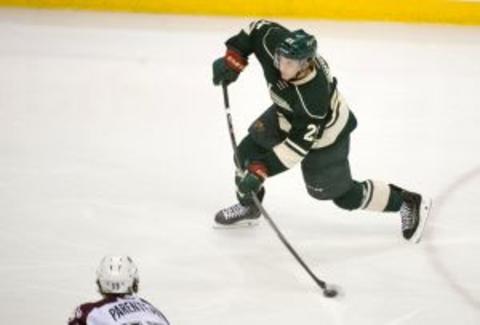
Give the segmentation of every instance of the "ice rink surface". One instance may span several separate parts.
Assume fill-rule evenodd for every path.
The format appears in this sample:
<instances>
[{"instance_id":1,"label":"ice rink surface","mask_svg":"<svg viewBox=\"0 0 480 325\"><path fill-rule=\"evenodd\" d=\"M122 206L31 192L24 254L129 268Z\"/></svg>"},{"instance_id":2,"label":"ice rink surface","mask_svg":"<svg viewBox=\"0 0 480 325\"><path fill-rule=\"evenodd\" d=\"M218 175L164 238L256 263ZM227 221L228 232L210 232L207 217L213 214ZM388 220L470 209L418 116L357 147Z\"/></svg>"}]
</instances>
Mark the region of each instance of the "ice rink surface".
<instances>
[{"instance_id":1,"label":"ice rink surface","mask_svg":"<svg viewBox=\"0 0 480 325\"><path fill-rule=\"evenodd\" d=\"M265 221L254 229L216 230L211 227L215 211L234 202L232 154L224 114L221 90L211 85L211 62L225 51L222 42L248 24L251 19L233 19L96 13L11 10L0 10L0 307L1 324L64 324L77 304L98 299L95 286L95 271L101 257L108 253L129 253L140 268L141 295L157 305L173 324L352 324L379 325L480 324L480 208L478 202L480 191L480 28L472 27L280 20L292 29L301 27L318 37L319 51L328 61L342 91L360 123L352 138L351 162L354 178L386 180L433 197L434 209L422 243L411 245L401 239L399 215L341 211L330 203L317 201L308 196L298 167L268 181L265 206L295 248L322 280L340 285L346 293L342 299L327 300L282 245ZM232 112L239 140L252 120L271 104L259 65L252 59L248 68L230 89Z\"/></svg>"}]
</instances>

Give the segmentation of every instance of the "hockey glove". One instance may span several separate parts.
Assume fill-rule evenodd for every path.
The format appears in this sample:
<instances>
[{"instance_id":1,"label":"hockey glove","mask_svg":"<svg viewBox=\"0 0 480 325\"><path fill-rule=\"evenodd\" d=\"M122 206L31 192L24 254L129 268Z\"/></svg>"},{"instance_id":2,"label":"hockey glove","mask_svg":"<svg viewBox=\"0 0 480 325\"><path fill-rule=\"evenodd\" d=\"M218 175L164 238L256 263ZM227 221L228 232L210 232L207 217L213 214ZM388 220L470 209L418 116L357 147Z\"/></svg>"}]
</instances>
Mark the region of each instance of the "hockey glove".
<instances>
[{"instance_id":1,"label":"hockey glove","mask_svg":"<svg viewBox=\"0 0 480 325\"><path fill-rule=\"evenodd\" d=\"M246 206L254 204L252 197L252 193L257 193L261 188L264 181L268 176L267 170L264 164L257 162L252 162L248 167L246 171L238 178L237 183L237 197L239 201L242 205Z\"/></svg>"},{"instance_id":2,"label":"hockey glove","mask_svg":"<svg viewBox=\"0 0 480 325\"><path fill-rule=\"evenodd\" d=\"M247 59L243 57L240 53L232 49L227 49L225 56L218 59L214 61L213 66L213 81L214 85L219 85L223 83L227 85L237 80L240 73L245 68L248 63Z\"/></svg>"}]
</instances>

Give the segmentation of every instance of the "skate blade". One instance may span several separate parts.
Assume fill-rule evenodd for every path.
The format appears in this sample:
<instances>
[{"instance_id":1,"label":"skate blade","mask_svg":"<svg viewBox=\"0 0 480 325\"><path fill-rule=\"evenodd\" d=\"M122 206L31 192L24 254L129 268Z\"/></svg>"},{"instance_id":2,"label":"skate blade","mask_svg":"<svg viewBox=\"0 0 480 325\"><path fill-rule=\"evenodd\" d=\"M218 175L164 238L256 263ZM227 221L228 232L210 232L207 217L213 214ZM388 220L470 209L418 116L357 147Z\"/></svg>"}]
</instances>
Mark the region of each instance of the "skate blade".
<instances>
[{"instance_id":1,"label":"skate blade","mask_svg":"<svg viewBox=\"0 0 480 325\"><path fill-rule=\"evenodd\" d=\"M248 228L257 226L259 223L259 219L251 219L247 220L242 220L233 224L231 224L227 225L218 223L214 221L213 228L216 229L231 229Z\"/></svg>"},{"instance_id":2,"label":"skate blade","mask_svg":"<svg viewBox=\"0 0 480 325\"><path fill-rule=\"evenodd\" d=\"M428 198L423 199L425 198L422 197L422 201L420 207L420 219L419 224L416 231L413 235L410 241L416 244L420 242L422 238L423 232L426 224L429 217L432 205L432 199Z\"/></svg>"}]
</instances>

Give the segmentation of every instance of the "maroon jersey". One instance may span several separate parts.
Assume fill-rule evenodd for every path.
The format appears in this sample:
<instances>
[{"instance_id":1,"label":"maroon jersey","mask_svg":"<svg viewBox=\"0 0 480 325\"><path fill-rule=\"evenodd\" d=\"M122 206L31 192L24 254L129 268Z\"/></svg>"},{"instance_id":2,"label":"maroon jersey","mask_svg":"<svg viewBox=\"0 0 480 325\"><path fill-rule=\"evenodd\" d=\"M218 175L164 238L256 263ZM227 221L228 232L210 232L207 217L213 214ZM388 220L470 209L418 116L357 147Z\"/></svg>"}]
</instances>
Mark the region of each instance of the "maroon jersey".
<instances>
[{"instance_id":1,"label":"maroon jersey","mask_svg":"<svg viewBox=\"0 0 480 325\"><path fill-rule=\"evenodd\" d=\"M80 305L75 311L74 315L70 319L68 325L170 325L165 316L155 307L146 301L134 295L126 295L124 296L114 296L106 298L94 303L88 303Z\"/></svg>"}]
</instances>

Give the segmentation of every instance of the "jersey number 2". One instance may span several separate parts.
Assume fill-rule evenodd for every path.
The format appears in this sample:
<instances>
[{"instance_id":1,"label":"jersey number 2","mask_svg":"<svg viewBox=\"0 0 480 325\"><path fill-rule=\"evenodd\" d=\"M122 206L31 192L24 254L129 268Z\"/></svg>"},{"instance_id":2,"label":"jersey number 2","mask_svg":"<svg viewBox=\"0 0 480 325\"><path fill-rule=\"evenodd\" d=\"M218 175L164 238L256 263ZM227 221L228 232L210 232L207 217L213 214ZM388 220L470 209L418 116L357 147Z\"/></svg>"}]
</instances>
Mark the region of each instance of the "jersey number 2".
<instances>
[{"instance_id":1,"label":"jersey number 2","mask_svg":"<svg viewBox=\"0 0 480 325\"><path fill-rule=\"evenodd\" d=\"M308 130L305 135L304 138L305 141L312 142L315 140L315 135L316 135L318 130L316 126L314 124L310 124L307 126L307 130Z\"/></svg>"}]
</instances>

